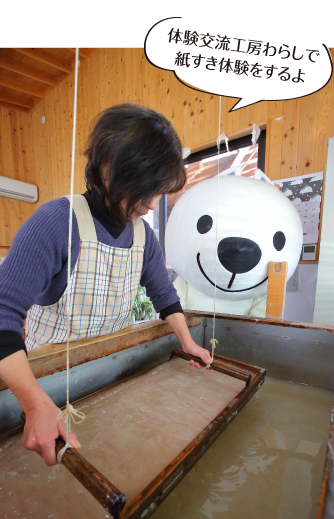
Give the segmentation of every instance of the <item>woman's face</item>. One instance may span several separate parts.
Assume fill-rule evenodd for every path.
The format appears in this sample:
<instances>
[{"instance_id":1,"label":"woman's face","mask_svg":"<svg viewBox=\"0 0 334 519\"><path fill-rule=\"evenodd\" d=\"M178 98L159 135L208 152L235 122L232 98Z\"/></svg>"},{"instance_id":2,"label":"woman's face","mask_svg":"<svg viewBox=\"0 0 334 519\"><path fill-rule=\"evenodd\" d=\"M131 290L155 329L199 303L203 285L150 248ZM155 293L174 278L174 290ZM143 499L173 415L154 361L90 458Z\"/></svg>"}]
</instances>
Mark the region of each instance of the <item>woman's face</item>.
<instances>
[{"instance_id":1,"label":"woman's face","mask_svg":"<svg viewBox=\"0 0 334 519\"><path fill-rule=\"evenodd\" d=\"M162 195L158 195L154 197L149 201L139 201L131 215L131 220L136 220L137 218L145 215L148 214L149 210L154 210ZM127 198L126 198L121 201L121 206L123 211L127 210L126 209L127 202Z\"/></svg>"}]
</instances>

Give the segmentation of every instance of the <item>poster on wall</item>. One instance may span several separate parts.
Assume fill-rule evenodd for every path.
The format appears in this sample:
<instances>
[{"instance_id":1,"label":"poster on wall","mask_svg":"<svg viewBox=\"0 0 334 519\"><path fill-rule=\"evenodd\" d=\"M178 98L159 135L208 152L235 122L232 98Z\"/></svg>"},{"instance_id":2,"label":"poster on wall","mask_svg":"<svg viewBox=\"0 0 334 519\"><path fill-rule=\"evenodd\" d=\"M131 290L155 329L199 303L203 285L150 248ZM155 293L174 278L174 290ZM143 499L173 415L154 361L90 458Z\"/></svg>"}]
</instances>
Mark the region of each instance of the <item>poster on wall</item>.
<instances>
[{"instance_id":1,"label":"poster on wall","mask_svg":"<svg viewBox=\"0 0 334 519\"><path fill-rule=\"evenodd\" d=\"M281 190L294 204L297 209L303 225L303 245L317 244L319 235L320 210L321 206L323 183L323 172L316 173L292 178L278 180L273 182L277 188Z\"/></svg>"}]
</instances>

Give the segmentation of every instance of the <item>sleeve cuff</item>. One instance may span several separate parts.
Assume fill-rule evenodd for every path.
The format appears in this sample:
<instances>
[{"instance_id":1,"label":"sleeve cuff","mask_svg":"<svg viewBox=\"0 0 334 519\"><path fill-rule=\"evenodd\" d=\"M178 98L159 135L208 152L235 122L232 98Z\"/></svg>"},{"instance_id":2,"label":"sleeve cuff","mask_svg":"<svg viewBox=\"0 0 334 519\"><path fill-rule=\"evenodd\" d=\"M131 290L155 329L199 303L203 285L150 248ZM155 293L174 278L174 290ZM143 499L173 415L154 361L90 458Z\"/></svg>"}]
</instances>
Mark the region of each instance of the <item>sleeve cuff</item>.
<instances>
[{"instance_id":1,"label":"sleeve cuff","mask_svg":"<svg viewBox=\"0 0 334 519\"><path fill-rule=\"evenodd\" d=\"M18 351L23 350L27 353L25 344L23 339L18 332L5 330L0 330L0 361Z\"/></svg>"},{"instance_id":2,"label":"sleeve cuff","mask_svg":"<svg viewBox=\"0 0 334 519\"><path fill-rule=\"evenodd\" d=\"M165 320L168 316L173 314L176 313L184 313L180 303L179 301L167 307L160 311L160 318L163 320Z\"/></svg>"}]
</instances>

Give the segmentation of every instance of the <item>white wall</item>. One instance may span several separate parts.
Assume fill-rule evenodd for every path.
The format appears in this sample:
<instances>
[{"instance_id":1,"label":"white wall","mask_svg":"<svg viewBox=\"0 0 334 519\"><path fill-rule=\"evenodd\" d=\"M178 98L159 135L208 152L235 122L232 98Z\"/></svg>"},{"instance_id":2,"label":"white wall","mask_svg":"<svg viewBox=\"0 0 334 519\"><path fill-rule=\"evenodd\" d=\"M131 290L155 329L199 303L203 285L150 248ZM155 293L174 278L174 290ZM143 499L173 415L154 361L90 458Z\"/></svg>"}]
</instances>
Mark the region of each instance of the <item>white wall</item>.
<instances>
[{"instance_id":1,"label":"white wall","mask_svg":"<svg viewBox=\"0 0 334 519\"><path fill-rule=\"evenodd\" d=\"M313 322L313 315L317 277L318 265L314 264L302 264L298 266L298 275L297 290L294 292L287 291L286 294L285 310L284 315L284 320L304 322Z\"/></svg>"},{"instance_id":2,"label":"white wall","mask_svg":"<svg viewBox=\"0 0 334 519\"><path fill-rule=\"evenodd\" d=\"M334 202L334 137L328 140L328 154L325 175L325 189L323 203L324 203L323 212L321 238L319 260L318 277L314 316L314 322L321 324L334 325Z\"/></svg>"}]
</instances>

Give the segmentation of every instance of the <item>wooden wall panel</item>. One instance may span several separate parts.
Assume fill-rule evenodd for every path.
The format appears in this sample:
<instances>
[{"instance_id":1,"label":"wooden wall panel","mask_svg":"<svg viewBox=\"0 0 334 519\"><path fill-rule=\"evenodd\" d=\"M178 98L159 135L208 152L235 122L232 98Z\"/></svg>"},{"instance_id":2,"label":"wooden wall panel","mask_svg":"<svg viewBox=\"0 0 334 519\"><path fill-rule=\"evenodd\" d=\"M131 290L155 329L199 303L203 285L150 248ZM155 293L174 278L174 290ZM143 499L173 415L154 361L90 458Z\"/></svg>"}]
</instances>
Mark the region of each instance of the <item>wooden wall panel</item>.
<instances>
[{"instance_id":1,"label":"wooden wall panel","mask_svg":"<svg viewBox=\"0 0 334 519\"><path fill-rule=\"evenodd\" d=\"M299 131L297 159L298 175L303 175L316 172L314 168L315 160L315 147L316 127L318 111L318 96L308 96L298 100L300 104Z\"/></svg>"},{"instance_id":2,"label":"wooden wall panel","mask_svg":"<svg viewBox=\"0 0 334 519\"><path fill-rule=\"evenodd\" d=\"M0 247L0 257L5 257L7 255L9 248L10 247Z\"/></svg>"},{"instance_id":3,"label":"wooden wall panel","mask_svg":"<svg viewBox=\"0 0 334 519\"><path fill-rule=\"evenodd\" d=\"M15 179L34 183L33 171L34 171L33 155L31 147L31 127L29 124L29 116L20 112L13 112L9 114L7 109L0 110L0 175ZM10 246L13 238L24 221L35 211L35 205L7 198L0 197L0 246Z\"/></svg>"},{"instance_id":4,"label":"wooden wall panel","mask_svg":"<svg viewBox=\"0 0 334 519\"><path fill-rule=\"evenodd\" d=\"M181 139L183 146L192 147L202 143L216 140L218 132L218 116L219 100L218 96L202 93L185 86L176 79L173 73L156 68L148 63L142 49L96 49L91 51L89 58L80 64L79 73L77 133L75 178L75 192L83 192L85 188L84 179L85 159L83 155L91 121L102 110L117 103L131 101L142 103L162 113L171 120ZM37 184L40 198L37 204L30 204L0 197L0 247L9 246L17 230L39 205L69 192L71 163L73 102L73 76L65 80L44 100L39 103L30 114L12 112L4 108L0 109L0 174ZM253 122L267 124L266 172L272 180L324 170L327 156L327 140L334 135L334 79L326 87L318 92L302 99L275 102L264 101L228 114L236 99L222 97L221 132L231 135L252 127ZM280 116L285 116L284 121L276 121ZM40 122L45 115L45 123Z\"/></svg>"},{"instance_id":5,"label":"wooden wall panel","mask_svg":"<svg viewBox=\"0 0 334 519\"><path fill-rule=\"evenodd\" d=\"M279 121L282 127L281 156L280 169L277 171L280 171L280 178L290 178L296 175L300 175L302 174L298 165L298 150L300 127L301 126L295 123L300 119L300 114L301 106L300 99L296 99L293 103L289 102L284 102L284 121Z\"/></svg>"},{"instance_id":6,"label":"wooden wall panel","mask_svg":"<svg viewBox=\"0 0 334 519\"><path fill-rule=\"evenodd\" d=\"M315 171L321 171L327 159L327 154L328 138L334 135L334 119L333 115L334 103L334 81L332 79L327 86L317 93L318 107L318 114L316 128L315 151L315 160L314 167ZM331 50L332 59L334 60L334 49Z\"/></svg>"}]
</instances>

